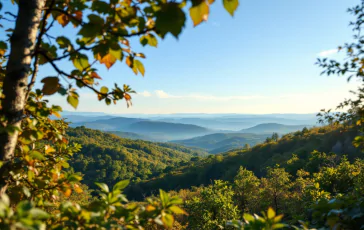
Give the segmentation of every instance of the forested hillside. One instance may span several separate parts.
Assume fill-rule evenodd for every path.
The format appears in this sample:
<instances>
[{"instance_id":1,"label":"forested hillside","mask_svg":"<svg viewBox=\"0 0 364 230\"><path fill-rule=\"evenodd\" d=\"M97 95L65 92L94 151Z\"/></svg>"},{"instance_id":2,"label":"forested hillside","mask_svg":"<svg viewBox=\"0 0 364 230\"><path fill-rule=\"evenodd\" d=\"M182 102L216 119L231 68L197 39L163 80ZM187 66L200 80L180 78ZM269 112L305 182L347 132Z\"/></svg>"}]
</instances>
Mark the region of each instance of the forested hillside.
<instances>
[{"instance_id":1,"label":"forested hillside","mask_svg":"<svg viewBox=\"0 0 364 230\"><path fill-rule=\"evenodd\" d=\"M271 134L274 132L276 133L283 134L284 134L297 131L302 129L305 127L309 127L311 126L303 125L286 125L275 123L264 123L245 129L241 130L240 132L246 133Z\"/></svg>"},{"instance_id":2,"label":"forested hillside","mask_svg":"<svg viewBox=\"0 0 364 230\"><path fill-rule=\"evenodd\" d=\"M295 175L295 171L301 167L300 163L304 164L303 162L308 159L313 151L324 152L328 153L333 152L342 155L347 154L349 159L353 160L356 157L363 157L359 150L353 147L352 143L353 139L358 133L354 130L344 130L341 128L326 126L319 128L305 129L294 133L290 133L277 140L269 139L264 143L256 145L250 149L246 149L236 150L221 154L215 156L211 155L206 158L191 162L186 166L176 168L168 174L164 176L145 181L133 186L128 190L128 194L135 198L140 199L142 194L150 194L160 188L167 190L176 190L193 186L208 185L214 180L220 179L230 181L233 179L240 166L244 166L249 170L253 171L255 175L260 176L266 175L266 167L278 164L287 167L287 171ZM294 154L301 159L293 165L284 165Z\"/></svg>"},{"instance_id":3,"label":"forested hillside","mask_svg":"<svg viewBox=\"0 0 364 230\"><path fill-rule=\"evenodd\" d=\"M221 153L233 149L241 148L245 146L252 146L262 142L268 137L268 134L261 134L239 133L214 133L216 134L211 134L184 140L177 140L172 142L180 144L187 146L201 148L206 150L213 154Z\"/></svg>"},{"instance_id":4,"label":"forested hillside","mask_svg":"<svg viewBox=\"0 0 364 230\"><path fill-rule=\"evenodd\" d=\"M173 144L161 144L144 141L121 138L115 135L82 127L68 129L67 134L71 143L78 143L82 145L81 151L69 162L74 171L84 173L84 178L83 182L89 186L94 188L94 181L103 182L112 185L116 182L125 179L130 179L135 182L157 176L167 168L174 167L185 164L189 159L193 157L206 155L206 153L200 150L195 150Z\"/></svg>"}]
</instances>

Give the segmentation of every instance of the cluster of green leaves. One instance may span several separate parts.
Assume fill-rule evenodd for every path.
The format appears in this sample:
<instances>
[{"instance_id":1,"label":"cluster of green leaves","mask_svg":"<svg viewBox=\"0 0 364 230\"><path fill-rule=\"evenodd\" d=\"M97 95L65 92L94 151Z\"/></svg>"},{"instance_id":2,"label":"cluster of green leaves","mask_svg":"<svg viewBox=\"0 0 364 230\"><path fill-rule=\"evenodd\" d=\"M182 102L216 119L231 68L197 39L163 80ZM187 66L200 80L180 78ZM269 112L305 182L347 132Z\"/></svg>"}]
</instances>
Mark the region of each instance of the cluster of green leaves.
<instances>
[{"instance_id":1,"label":"cluster of green leaves","mask_svg":"<svg viewBox=\"0 0 364 230\"><path fill-rule=\"evenodd\" d=\"M332 161L331 155L322 155L321 164L311 173L301 169L294 175L289 174L283 167L277 166L268 169L266 177L258 178L253 172L241 167L232 182L217 180L211 185L204 187L195 187L190 190L183 190L174 192L185 199L184 208L190 215L179 221L189 229L216 229L236 227L240 229L278 229L290 226L299 229L317 228L330 229L359 229L364 226L364 208L363 203L364 195L363 190L364 160L357 160L351 163L344 156L338 161ZM268 213L262 217L252 214L268 209ZM308 165L317 159L313 156L318 152L313 152L311 158L307 160ZM244 221L239 221L241 215Z\"/></svg>"},{"instance_id":2,"label":"cluster of green leaves","mask_svg":"<svg viewBox=\"0 0 364 230\"><path fill-rule=\"evenodd\" d=\"M233 199L234 193L231 185L225 182L216 180L213 185L203 188L198 190L198 195L193 196L185 201L185 208L189 214L188 219L188 226L192 229L215 229L220 226L225 226L226 220L238 218L239 211L237 206L234 204Z\"/></svg>"},{"instance_id":3,"label":"cluster of green leaves","mask_svg":"<svg viewBox=\"0 0 364 230\"><path fill-rule=\"evenodd\" d=\"M99 195L100 198L81 206L78 203L67 201L60 204L56 212L51 215L45 211L36 207L34 202L26 200L19 202L14 210L7 195L2 196L0 202L0 227L3 229L97 229L140 229L144 226L148 226L159 225L168 228L172 227L174 223L174 215L187 214L178 205L182 203L181 199L177 197L171 197L161 189L159 198L149 198L145 203L141 204L129 202L122 193L123 189L127 186L129 182L125 180L116 183L111 191L107 185L102 183L96 183L100 190Z\"/></svg>"},{"instance_id":4,"label":"cluster of green leaves","mask_svg":"<svg viewBox=\"0 0 364 230\"><path fill-rule=\"evenodd\" d=\"M283 215L276 215L276 212L271 208L269 208L267 212L262 212L262 216L257 215L253 215L246 213L243 217L244 221L232 221L227 223L228 226L232 226L238 229L243 230L253 230L257 229L266 230L280 229L289 226L280 222L282 221Z\"/></svg>"}]
</instances>

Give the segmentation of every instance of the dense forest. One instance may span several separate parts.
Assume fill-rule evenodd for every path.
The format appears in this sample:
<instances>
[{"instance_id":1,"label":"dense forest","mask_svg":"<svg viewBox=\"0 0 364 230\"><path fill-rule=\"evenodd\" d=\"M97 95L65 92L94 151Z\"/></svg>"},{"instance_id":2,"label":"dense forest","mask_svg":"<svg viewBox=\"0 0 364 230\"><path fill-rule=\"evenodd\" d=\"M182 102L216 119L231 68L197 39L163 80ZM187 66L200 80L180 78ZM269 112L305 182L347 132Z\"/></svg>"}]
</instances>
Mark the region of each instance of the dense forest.
<instances>
[{"instance_id":1,"label":"dense forest","mask_svg":"<svg viewBox=\"0 0 364 230\"><path fill-rule=\"evenodd\" d=\"M310 157L313 151L328 153L334 153L340 156L346 154L351 161L358 157L363 157L361 152L352 146L352 141L357 134L357 130L346 130L336 127L325 126L325 127L306 129L293 133L287 134L276 140L269 140L263 143L248 149L242 149L234 150L216 155L211 155L205 158L194 161L185 166L174 168L169 174L143 182L131 187L129 194L140 200L142 194L149 194L159 188L170 190L189 188L192 186L207 185L213 181L218 179L232 181L238 170L242 166L252 171L257 177L266 176L266 167L273 167L278 164L285 168L290 174L295 175L297 170L301 168ZM295 155L299 160L291 165L287 165L287 161L291 159Z\"/></svg>"},{"instance_id":2,"label":"dense forest","mask_svg":"<svg viewBox=\"0 0 364 230\"><path fill-rule=\"evenodd\" d=\"M76 154L69 163L75 172L82 172L84 176L83 182L90 187L95 187L94 182L97 181L112 185L121 180L128 179L137 182L141 180L145 180L159 175L170 168L186 164L193 157L205 156L208 154L200 150L195 150L173 144L156 143L138 140L124 139L112 134L105 133L100 131L89 129L82 126L77 128L70 128L67 132L68 138L71 143L75 142L82 145L80 152Z\"/></svg>"}]
</instances>

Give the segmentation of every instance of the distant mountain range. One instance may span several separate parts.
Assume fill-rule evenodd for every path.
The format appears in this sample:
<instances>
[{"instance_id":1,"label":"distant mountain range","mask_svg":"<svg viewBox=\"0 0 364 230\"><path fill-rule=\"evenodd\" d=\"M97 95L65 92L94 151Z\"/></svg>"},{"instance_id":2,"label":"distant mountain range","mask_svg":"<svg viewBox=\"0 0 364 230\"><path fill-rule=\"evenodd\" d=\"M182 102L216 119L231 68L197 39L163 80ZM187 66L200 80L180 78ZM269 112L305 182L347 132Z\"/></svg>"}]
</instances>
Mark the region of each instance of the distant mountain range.
<instances>
[{"instance_id":1,"label":"distant mountain range","mask_svg":"<svg viewBox=\"0 0 364 230\"><path fill-rule=\"evenodd\" d=\"M271 134L275 132L279 134L284 134L301 130L305 127L309 128L313 126L307 125L286 125L275 123L263 123L265 124L260 124L253 127L241 130L240 132L245 133L254 133L267 134Z\"/></svg>"},{"instance_id":2,"label":"distant mountain range","mask_svg":"<svg viewBox=\"0 0 364 230\"><path fill-rule=\"evenodd\" d=\"M124 131L128 132L127 128L131 125L138 122L145 121L147 121L144 119L136 118L116 117L111 117L113 118L105 119L100 119L91 121L83 122L76 122L71 124L70 126L73 127L86 126L84 127L105 131Z\"/></svg>"},{"instance_id":3,"label":"distant mountain range","mask_svg":"<svg viewBox=\"0 0 364 230\"><path fill-rule=\"evenodd\" d=\"M103 131L111 131L115 134L122 137L134 139L138 139L160 141L166 141L178 139L183 139L208 134L214 132L206 128L194 125L173 123L154 121L147 120L145 119L133 118L115 117L115 118L91 121L89 122L78 122L70 124L71 127L78 127L83 126L87 128L95 129ZM115 132L116 131L122 131L120 132Z\"/></svg>"},{"instance_id":4,"label":"distant mountain range","mask_svg":"<svg viewBox=\"0 0 364 230\"><path fill-rule=\"evenodd\" d=\"M242 148L245 144L249 144L251 146L255 145L264 141L268 135L264 134L259 134L261 135L256 134L238 133L217 133L193 138L184 140L177 140L172 142L180 144L190 147L197 147L206 150L210 153L214 154L228 151L232 149Z\"/></svg>"},{"instance_id":5,"label":"distant mountain range","mask_svg":"<svg viewBox=\"0 0 364 230\"><path fill-rule=\"evenodd\" d=\"M79 113L65 112L61 114L67 121L71 122L70 127L77 127L84 126L88 128L111 132L121 137L137 140L138 139L152 141L167 141L197 138L194 144L186 140L187 145L206 149L213 153L243 146L246 143L255 144L255 137L239 136L239 133L261 134L265 137L275 132L283 134L300 130L304 127L312 127L316 122L314 114L281 114L259 115L237 114L190 114L150 115L133 115L133 117L123 117L99 113ZM217 144L208 147L204 146L204 140L198 139L201 136L213 134L228 134L232 134L225 136L217 135L213 136Z\"/></svg>"}]
</instances>

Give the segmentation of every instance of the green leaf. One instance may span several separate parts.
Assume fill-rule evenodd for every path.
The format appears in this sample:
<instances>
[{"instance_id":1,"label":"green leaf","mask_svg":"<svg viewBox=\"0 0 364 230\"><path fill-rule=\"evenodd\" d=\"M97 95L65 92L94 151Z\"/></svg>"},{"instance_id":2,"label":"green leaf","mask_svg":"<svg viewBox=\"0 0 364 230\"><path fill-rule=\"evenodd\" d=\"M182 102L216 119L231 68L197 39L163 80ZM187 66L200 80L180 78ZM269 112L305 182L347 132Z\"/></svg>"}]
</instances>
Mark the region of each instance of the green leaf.
<instances>
[{"instance_id":1,"label":"green leaf","mask_svg":"<svg viewBox=\"0 0 364 230\"><path fill-rule=\"evenodd\" d=\"M237 0L223 0L223 4L225 9L229 12L231 16L233 16L239 4L239 1Z\"/></svg>"},{"instance_id":2,"label":"green leaf","mask_svg":"<svg viewBox=\"0 0 364 230\"><path fill-rule=\"evenodd\" d=\"M209 5L205 2L207 1L202 1L199 5L191 7L190 10L190 16L195 26L199 25L200 23L207 20L209 13Z\"/></svg>"},{"instance_id":3,"label":"green leaf","mask_svg":"<svg viewBox=\"0 0 364 230\"><path fill-rule=\"evenodd\" d=\"M104 19L98 15L94 14L90 14L89 16L88 14L88 18L91 24L92 23L93 25L97 25L102 27L104 23Z\"/></svg>"},{"instance_id":4,"label":"green leaf","mask_svg":"<svg viewBox=\"0 0 364 230\"><path fill-rule=\"evenodd\" d=\"M117 59L120 60L122 60L123 56L123 53L121 48L119 44L114 44L110 46L109 53Z\"/></svg>"},{"instance_id":5,"label":"green leaf","mask_svg":"<svg viewBox=\"0 0 364 230\"><path fill-rule=\"evenodd\" d=\"M3 203L7 206L11 205L10 204L10 200L7 194L3 194L0 198L2 203Z\"/></svg>"},{"instance_id":6,"label":"green leaf","mask_svg":"<svg viewBox=\"0 0 364 230\"><path fill-rule=\"evenodd\" d=\"M182 31L183 26L184 28L186 18L185 14L179 6L179 4L174 2L168 2L170 3L163 4L161 8L156 14L156 23L155 25L160 34L163 39L167 33L171 33L174 37L178 38L179 35Z\"/></svg>"},{"instance_id":7,"label":"green leaf","mask_svg":"<svg viewBox=\"0 0 364 230\"><path fill-rule=\"evenodd\" d=\"M172 227L174 222L174 218L173 215L169 214L165 214L164 216L163 214L161 219L165 226L169 227L170 228Z\"/></svg>"},{"instance_id":8,"label":"green leaf","mask_svg":"<svg viewBox=\"0 0 364 230\"><path fill-rule=\"evenodd\" d=\"M31 155L29 156L33 159L44 160L45 158L45 156L41 153L35 150L32 150L29 155Z\"/></svg>"},{"instance_id":9,"label":"green leaf","mask_svg":"<svg viewBox=\"0 0 364 230\"><path fill-rule=\"evenodd\" d=\"M103 192L108 193L109 193L109 189L107 185L103 183L101 183L95 182L95 186L96 184Z\"/></svg>"},{"instance_id":10,"label":"green leaf","mask_svg":"<svg viewBox=\"0 0 364 230\"><path fill-rule=\"evenodd\" d=\"M111 103L111 99L109 98L105 98L105 101L106 105L110 105Z\"/></svg>"},{"instance_id":11,"label":"green leaf","mask_svg":"<svg viewBox=\"0 0 364 230\"><path fill-rule=\"evenodd\" d=\"M169 207L170 210L176 214L182 214L186 215L187 214L184 210L177 206L173 205L174 206Z\"/></svg>"},{"instance_id":12,"label":"green leaf","mask_svg":"<svg viewBox=\"0 0 364 230\"><path fill-rule=\"evenodd\" d=\"M143 63L138 60L134 59L134 65L143 76L144 76L145 72L145 69Z\"/></svg>"},{"instance_id":13,"label":"green leaf","mask_svg":"<svg viewBox=\"0 0 364 230\"><path fill-rule=\"evenodd\" d=\"M288 225L281 223L276 223L278 224L273 224L272 227L272 229L280 229L284 228L289 227Z\"/></svg>"},{"instance_id":14,"label":"green leaf","mask_svg":"<svg viewBox=\"0 0 364 230\"><path fill-rule=\"evenodd\" d=\"M71 44L70 40L67 37L61 36L59 37L57 37L56 41L58 44L60 48L67 48L72 45Z\"/></svg>"},{"instance_id":15,"label":"green leaf","mask_svg":"<svg viewBox=\"0 0 364 230\"><path fill-rule=\"evenodd\" d=\"M23 192L24 193L26 197L30 197L31 195L30 191L27 187L23 186L22 188Z\"/></svg>"},{"instance_id":16,"label":"green leaf","mask_svg":"<svg viewBox=\"0 0 364 230\"><path fill-rule=\"evenodd\" d=\"M83 25L78 33L78 34L83 36L83 37L88 39L85 41L91 40L97 36L101 34L102 30L102 25L97 25L90 23L86 23L88 24Z\"/></svg>"},{"instance_id":17,"label":"green leaf","mask_svg":"<svg viewBox=\"0 0 364 230\"><path fill-rule=\"evenodd\" d=\"M67 98L67 102L74 108L76 109L77 107L79 102L78 98L79 97L74 95L74 94L69 94Z\"/></svg>"},{"instance_id":18,"label":"green leaf","mask_svg":"<svg viewBox=\"0 0 364 230\"><path fill-rule=\"evenodd\" d=\"M158 41L156 37L152 34L148 34L143 36L140 38L140 43L144 46L148 44L149 45L153 47L157 47L158 43Z\"/></svg>"},{"instance_id":19,"label":"green leaf","mask_svg":"<svg viewBox=\"0 0 364 230\"><path fill-rule=\"evenodd\" d=\"M32 217L38 219L46 219L50 217L50 215L46 212L38 208L34 208L29 211L31 212L29 212Z\"/></svg>"},{"instance_id":20,"label":"green leaf","mask_svg":"<svg viewBox=\"0 0 364 230\"><path fill-rule=\"evenodd\" d=\"M73 174L69 176L68 175L67 180L70 182L78 182L82 180L82 176L81 176L77 174Z\"/></svg>"},{"instance_id":21,"label":"green leaf","mask_svg":"<svg viewBox=\"0 0 364 230\"><path fill-rule=\"evenodd\" d=\"M248 222L256 220L255 219L251 214L245 213L244 213L243 216L244 220Z\"/></svg>"},{"instance_id":22,"label":"green leaf","mask_svg":"<svg viewBox=\"0 0 364 230\"><path fill-rule=\"evenodd\" d=\"M7 43L3 42L5 41L0 41L0 50L6 50L8 48Z\"/></svg>"},{"instance_id":23,"label":"green leaf","mask_svg":"<svg viewBox=\"0 0 364 230\"><path fill-rule=\"evenodd\" d=\"M98 1L93 1L91 8L92 10L97 12L101 14L107 14L111 9L110 5L108 3L101 1L100 1L96 0Z\"/></svg>"},{"instance_id":24,"label":"green leaf","mask_svg":"<svg viewBox=\"0 0 364 230\"><path fill-rule=\"evenodd\" d=\"M269 219L273 219L274 218L276 214L274 210L270 207L269 208L267 212L267 216Z\"/></svg>"},{"instance_id":25,"label":"green leaf","mask_svg":"<svg viewBox=\"0 0 364 230\"><path fill-rule=\"evenodd\" d=\"M107 94L109 90L108 89L107 87L103 86L102 88L101 86L100 92L104 94Z\"/></svg>"},{"instance_id":26,"label":"green leaf","mask_svg":"<svg viewBox=\"0 0 364 230\"><path fill-rule=\"evenodd\" d=\"M160 189L159 192L160 190L160 197L162 204L163 207L166 207L169 203L169 195L164 191Z\"/></svg>"},{"instance_id":27,"label":"green leaf","mask_svg":"<svg viewBox=\"0 0 364 230\"><path fill-rule=\"evenodd\" d=\"M79 54L72 57L72 61L74 65L78 70L83 71L90 67L88 60L88 57L86 55L82 54Z\"/></svg>"},{"instance_id":28,"label":"green leaf","mask_svg":"<svg viewBox=\"0 0 364 230\"><path fill-rule=\"evenodd\" d=\"M113 189L114 191L116 190L120 190L120 191L127 187L129 183L129 180L123 180L119 182L114 185Z\"/></svg>"}]
</instances>

